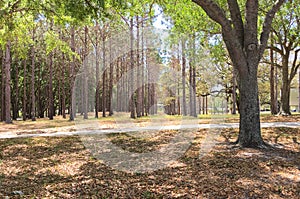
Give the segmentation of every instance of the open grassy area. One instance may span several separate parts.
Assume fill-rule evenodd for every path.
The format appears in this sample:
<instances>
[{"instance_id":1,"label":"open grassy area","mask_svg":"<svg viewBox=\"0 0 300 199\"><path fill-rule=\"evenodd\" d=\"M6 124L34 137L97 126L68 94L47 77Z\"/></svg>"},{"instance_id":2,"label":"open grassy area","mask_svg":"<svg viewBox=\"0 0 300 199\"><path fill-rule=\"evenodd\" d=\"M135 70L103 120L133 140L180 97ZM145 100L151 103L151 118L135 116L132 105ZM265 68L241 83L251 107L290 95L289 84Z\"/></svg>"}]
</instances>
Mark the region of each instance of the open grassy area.
<instances>
[{"instance_id":1,"label":"open grassy area","mask_svg":"<svg viewBox=\"0 0 300 199\"><path fill-rule=\"evenodd\" d=\"M70 137L52 137L17 139L0 139L0 197L15 198L215 198L300 198L300 129L282 128L267 128L262 130L264 139L270 143L274 144L279 148L262 150L233 148L228 142L236 139L238 129L224 129L215 137L216 145L209 153L200 158L199 154L208 134L213 133L208 130L193 131L195 138L186 152L173 164L153 172L143 173L128 173L112 168L100 159L95 158L82 142L81 138L76 136ZM124 134L109 134L108 139L115 145L127 151L138 153L153 152L167 144L179 132L175 131L161 131L142 135Z\"/></svg>"}]
</instances>

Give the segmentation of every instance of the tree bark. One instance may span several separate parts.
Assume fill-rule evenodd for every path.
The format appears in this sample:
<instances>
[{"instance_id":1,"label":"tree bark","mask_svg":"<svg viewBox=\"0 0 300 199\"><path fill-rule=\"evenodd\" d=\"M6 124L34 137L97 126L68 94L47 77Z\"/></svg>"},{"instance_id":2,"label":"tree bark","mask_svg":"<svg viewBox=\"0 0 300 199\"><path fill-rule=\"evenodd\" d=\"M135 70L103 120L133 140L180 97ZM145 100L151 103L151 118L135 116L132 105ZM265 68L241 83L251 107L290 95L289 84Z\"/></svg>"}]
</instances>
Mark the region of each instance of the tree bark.
<instances>
[{"instance_id":1,"label":"tree bark","mask_svg":"<svg viewBox=\"0 0 300 199\"><path fill-rule=\"evenodd\" d=\"M291 115L290 108L290 88L289 71L289 66L288 68L289 60L289 54L288 52L283 56L282 71L282 82L281 99L281 114L284 115Z\"/></svg>"},{"instance_id":2,"label":"tree bark","mask_svg":"<svg viewBox=\"0 0 300 199\"><path fill-rule=\"evenodd\" d=\"M75 55L72 55L70 66L70 96L69 94L70 100L70 112L69 119L70 121L74 121L76 112L75 101L74 82L75 84ZM75 30L73 26L71 28L71 49L74 54L75 52Z\"/></svg>"},{"instance_id":3,"label":"tree bark","mask_svg":"<svg viewBox=\"0 0 300 199\"><path fill-rule=\"evenodd\" d=\"M98 118L99 116L99 112L98 114L99 109L99 105L100 101L99 102L100 92L99 94L100 86L100 80L99 73L100 75L99 54L99 50L98 46L99 40L98 36L99 32L99 25L97 21L96 23L96 37L95 46L95 50L96 68L96 84L95 101L95 118Z\"/></svg>"},{"instance_id":4,"label":"tree bark","mask_svg":"<svg viewBox=\"0 0 300 199\"><path fill-rule=\"evenodd\" d=\"M11 84L10 86L11 76L10 72L11 68L11 42L12 41L8 40L5 47L5 85L5 123L8 124L12 123L11 114Z\"/></svg>"},{"instance_id":5,"label":"tree bark","mask_svg":"<svg viewBox=\"0 0 300 199\"><path fill-rule=\"evenodd\" d=\"M133 47L134 40L133 33L133 18L131 18L130 21L130 71L131 69L130 74L130 93L129 91L130 97L130 106L129 104L130 112L130 118L136 118L135 113L135 102L134 93L135 95L134 86L135 82L134 73L134 68Z\"/></svg>"},{"instance_id":6,"label":"tree bark","mask_svg":"<svg viewBox=\"0 0 300 199\"><path fill-rule=\"evenodd\" d=\"M275 82L274 61L274 53L272 48L270 50L270 59L271 63L270 70L270 92L271 104L270 102L271 108L271 113L272 115L276 115L278 112L277 96L275 94ZM273 47L273 40L272 35L271 33L271 39L272 45Z\"/></svg>"},{"instance_id":7,"label":"tree bark","mask_svg":"<svg viewBox=\"0 0 300 199\"><path fill-rule=\"evenodd\" d=\"M271 29L272 21L276 13L284 2L284 0L280 0L273 4L272 8L266 13L261 34L258 43L258 16L259 4L258 0L247 0L245 4L245 17L243 21L237 0L229 0L227 1L230 14L230 19L228 19L224 11L215 1L209 0L192 0L202 7L209 17L216 22L221 25L223 38L233 65L237 69L239 78L240 104L239 110L240 114L240 125L239 136L237 142L241 147L261 147L265 146L261 136L260 123L260 118L258 94L257 73L258 64L265 50Z\"/></svg>"},{"instance_id":8,"label":"tree bark","mask_svg":"<svg viewBox=\"0 0 300 199\"><path fill-rule=\"evenodd\" d=\"M26 121L27 117L27 90L26 91L27 87L27 61L25 58L23 61L23 77L24 75L23 80L23 93L22 110L22 117L23 121Z\"/></svg>"},{"instance_id":9,"label":"tree bark","mask_svg":"<svg viewBox=\"0 0 300 199\"><path fill-rule=\"evenodd\" d=\"M83 65L84 69L83 74L83 111L84 115L83 117L84 119L88 119L88 42L87 36L88 38L88 28L89 27L85 26L84 31L84 48Z\"/></svg>"},{"instance_id":10,"label":"tree bark","mask_svg":"<svg viewBox=\"0 0 300 199\"><path fill-rule=\"evenodd\" d=\"M186 68L186 64L185 49L185 40L183 39L181 40L182 52L182 87L183 91L181 92L183 92L182 96L183 100L182 105L182 112L185 117L187 115L186 104L186 78L185 80L186 76L186 71L185 73Z\"/></svg>"},{"instance_id":11,"label":"tree bark","mask_svg":"<svg viewBox=\"0 0 300 199\"><path fill-rule=\"evenodd\" d=\"M106 68L106 48L104 32L102 32L102 51L103 61L102 84L102 117L106 117L106 71L107 73ZM103 29L102 31L104 31Z\"/></svg>"},{"instance_id":12,"label":"tree bark","mask_svg":"<svg viewBox=\"0 0 300 199\"><path fill-rule=\"evenodd\" d=\"M111 38L109 43L110 47L110 52L109 50L110 54L110 64L109 81L109 100L108 102L109 106L108 104L109 110L109 116L112 116L113 114L113 105L112 107L113 99L113 77L114 65L115 61L113 64L112 55L112 40Z\"/></svg>"},{"instance_id":13,"label":"tree bark","mask_svg":"<svg viewBox=\"0 0 300 199\"><path fill-rule=\"evenodd\" d=\"M137 26L136 33L137 37L136 42L136 59L137 81L137 92L136 109L137 117L141 117L142 114L141 113L142 96L141 89L142 85L141 84L141 77L140 60L139 39L140 39L139 22L139 18L140 17L136 16L136 24L137 22L136 28Z\"/></svg>"},{"instance_id":14,"label":"tree bark","mask_svg":"<svg viewBox=\"0 0 300 199\"><path fill-rule=\"evenodd\" d=\"M31 51L31 119L32 121L36 121L35 109L36 109L35 90L35 48L33 44ZM33 40L35 39L34 32L33 34Z\"/></svg>"}]
</instances>

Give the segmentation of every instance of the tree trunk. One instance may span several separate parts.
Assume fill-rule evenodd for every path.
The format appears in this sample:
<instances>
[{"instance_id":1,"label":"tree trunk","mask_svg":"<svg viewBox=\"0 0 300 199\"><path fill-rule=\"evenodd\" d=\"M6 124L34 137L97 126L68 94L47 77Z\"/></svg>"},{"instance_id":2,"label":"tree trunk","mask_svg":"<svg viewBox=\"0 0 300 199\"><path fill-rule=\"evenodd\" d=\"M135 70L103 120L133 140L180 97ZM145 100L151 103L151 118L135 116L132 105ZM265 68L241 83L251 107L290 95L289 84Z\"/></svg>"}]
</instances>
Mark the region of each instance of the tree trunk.
<instances>
[{"instance_id":1,"label":"tree trunk","mask_svg":"<svg viewBox=\"0 0 300 199\"><path fill-rule=\"evenodd\" d=\"M1 121L4 121L5 119L5 51L0 50L2 58L1 61L2 62L1 65L2 66L1 69Z\"/></svg>"},{"instance_id":2,"label":"tree trunk","mask_svg":"<svg viewBox=\"0 0 300 199\"><path fill-rule=\"evenodd\" d=\"M66 97L65 88L66 90L65 81L65 56L66 55L62 54L62 115L65 120L66 116Z\"/></svg>"},{"instance_id":3,"label":"tree trunk","mask_svg":"<svg viewBox=\"0 0 300 199\"><path fill-rule=\"evenodd\" d=\"M183 38L181 42L182 50L182 87L183 91L181 92L183 92L182 96L183 100L182 105L182 112L185 117L187 115L186 104L186 75L185 68L186 70L186 65L185 48L185 41Z\"/></svg>"},{"instance_id":4,"label":"tree trunk","mask_svg":"<svg viewBox=\"0 0 300 199\"><path fill-rule=\"evenodd\" d=\"M298 112L300 112L300 69L297 70L299 70L298 73Z\"/></svg>"},{"instance_id":5,"label":"tree trunk","mask_svg":"<svg viewBox=\"0 0 300 199\"><path fill-rule=\"evenodd\" d=\"M26 91L27 87L27 62L25 58L23 61L23 77L24 75L23 80L23 93L22 110L22 115L23 121L26 121L27 117L26 115L27 113L27 89Z\"/></svg>"},{"instance_id":6,"label":"tree trunk","mask_svg":"<svg viewBox=\"0 0 300 199\"><path fill-rule=\"evenodd\" d=\"M258 147L263 145L263 141L261 136L260 125L260 121L258 92L257 75L256 77L257 70L257 65L255 64L248 66L248 67L254 70L249 70L249 74L241 75L239 80L240 84L239 92L240 90L240 131L238 139L239 144L244 147Z\"/></svg>"},{"instance_id":7,"label":"tree trunk","mask_svg":"<svg viewBox=\"0 0 300 199\"><path fill-rule=\"evenodd\" d=\"M145 87L146 89L145 84L145 76L144 59L144 25L143 21L145 20L142 20L142 24L141 39L141 70L142 74L141 75L142 80L141 87L142 85L141 96L142 96L141 103L142 113L141 113L143 117L145 114Z\"/></svg>"},{"instance_id":8,"label":"tree trunk","mask_svg":"<svg viewBox=\"0 0 300 199\"><path fill-rule=\"evenodd\" d=\"M106 48L105 41L104 32L102 32L102 48L103 64L102 81L102 117L106 117Z\"/></svg>"},{"instance_id":9,"label":"tree trunk","mask_svg":"<svg viewBox=\"0 0 300 199\"><path fill-rule=\"evenodd\" d=\"M270 59L271 63L270 70L270 96L271 100L270 104L271 106L271 113L272 115L276 115L278 113L277 96L275 96L275 85L274 68L274 53L272 47L270 50ZM272 45L273 47L273 43L272 36L271 34L271 39Z\"/></svg>"},{"instance_id":10,"label":"tree trunk","mask_svg":"<svg viewBox=\"0 0 300 199\"><path fill-rule=\"evenodd\" d=\"M48 104L49 102L48 109L48 116L50 120L53 120L54 112L54 104L53 87L53 52L50 52L49 57L49 85L48 83L49 87L48 92L49 99Z\"/></svg>"},{"instance_id":11,"label":"tree trunk","mask_svg":"<svg viewBox=\"0 0 300 199\"><path fill-rule=\"evenodd\" d=\"M140 62L140 57L139 52L140 54L139 45L139 41L140 37L139 30L139 18L140 17L136 16L136 21L137 25L136 34L137 35L136 42L136 61L137 67L136 65L137 75L137 92L136 109L137 117L141 117L141 107L142 101L141 86L141 79Z\"/></svg>"},{"instance_id":12,"label":"tree trunk","mask_svg":"<svg viewBox=\"0 0 300 199\"><path fill-rule=\"evenodd\" d=\"M10 86L11 76L10 72L11 68L11 42L9 39L6 44L5 55L5 123L8 124L12 123L11 116L11 84Z\"/></svg>"},{"instance_id":13,"label":"tree trunk","mask_svg":"<svg viewBox=\"0 0 300 199\"><path fill-rule=\"evenodd\" d=\"M236 106L237 102L236 91L236 72L233 66L232 79L232 86L233 84L232 89L232 112L231 112L233 115L236 114Z\"/></svg>"},{"instance_id":14,"label":"tree trunk","mask_svg":"<svg viewBox=\"0 0 300 199\"><path fill-rule=\"evenodd\" d=\"M288 51L284 57L283 55L282 73L282 86L281 95L281 99L282 115L291 115L290 108L290 89L289 74L289 70L288 66L289 62L289 55Z\"/></svg>"},{"instance_id":15,"label":"tree trunk","mask_svg":"<svg viewBox=\"0 0 300 199\"><path fill-rule=\"evenodd\" d=\"M134 37L133 36L133 18L131 18L130 21L130 71L130 93L129 91L130 97L130 106L129 104L130 112L130 118L135 118L135 105L134 92L135 94L134 87L135 82L134 79L134 72L133 74L134 69L134 65L133 50Z\"/></svg>"},{"instance_id":16,"label":"tree trunk","mask_svg":"<svg viewBox=\"0 0 300 199\"><path fill-rule=\"evenodd\" d=\"M35 48L33 45L31 51L31 57L32 55L31 60L31 119L32 121L36 121L35 108L36 110L35 104L36 106L35 93ZM33 41L34 39L34 32L33 34Z\"/></svg>"},{"instance_id":17,"label":"tree trunk","mask_svg":"<svg viewBox=\"0 0 300 199\"><path fill-rule=\"evenodd\" d=\"M83 107L84 119L88 119L88 42L88 28L89 27L85 26L84 31L85 31L84 46L83 64L84 69L83 74Z\"/></svg>"},{"instance_id":18,"label":"tree trunk","mask_svg":"<svg viewBox=\"0 0 300 199\"><path fill-rule=\"evenodd\" d=\"M15 72L15 87L14 85L15 94L13 110L13 120L17 120L17 119L19 116L19 68L18 61L16 61Z\"/></svg>"},{"instance_id":19,"label":"tree trunk","mask_svg":"<svg viewBox=\"0 0 300 199\"><path fill-rule=\"evenodd\" d=\"M70 65L70 96L69 94L70 100L70 116L70 121L74 121L76 114L76 103L74 83L75 83L75 56L73 53L72 58ZM75 31L74 27L71 27L71 49L74 54L75 52Z\"/></svg>"},{"instance_id":20,"label":"tree trunk","mask_svg":"<svg viewBox=\"0 0 300 199\"><path fill-rule=\"evenodd\" d=\"M109 109L109 116L112 116L113 114L113 105L112 107L113 99L113 76L114 66L113 68L114 63L116 63L115 61L113 64L112 55L112 47L111 38L110 40L110 64L109 81L109 99L108 103Z\"/></svg>"},{"instance_id":21,"label":"tree trunk","mask_svg":"<svg viewBox=\"0 0 300 199\"><path fill-rule=\"evenodd\" d=\"M99 116L98 112L99 110L99 102L100 92L99 94L100 86L100 80L99 76L100 72L99 57L99 51L98 44L99 40L98 36L99 32L99 25L97 21L96 24L96 31L95 38L96 36L95 46L95 50L96 68L96 83L95 100L95 118L98 118Z\"/></svg>"}]
</instances>

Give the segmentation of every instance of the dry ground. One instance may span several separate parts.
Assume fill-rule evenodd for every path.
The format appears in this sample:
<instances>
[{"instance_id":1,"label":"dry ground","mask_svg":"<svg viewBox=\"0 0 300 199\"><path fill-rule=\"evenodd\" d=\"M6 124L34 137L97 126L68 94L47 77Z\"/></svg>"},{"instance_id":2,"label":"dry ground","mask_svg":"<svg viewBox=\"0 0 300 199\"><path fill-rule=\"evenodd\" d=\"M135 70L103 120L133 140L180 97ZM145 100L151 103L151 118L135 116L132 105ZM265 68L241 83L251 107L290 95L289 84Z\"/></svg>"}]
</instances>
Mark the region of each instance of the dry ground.
<instances>
[{"instance_id":1,"label":"dry ground","mask_svg":"<svg viewBox=\"0 0 300 199\"><path fill-rule=\"evenodd\" d=\"M99 125L96 129L104 129L128 127L132 127L132 125L143 127L143 126L154 125L162 126L165 125L194 124L201 123L199 124L216 123L239 123L239 115L202 115L198 118L189 117L173 116L167 116L163 115L144 117L136 119L129 119L127 113L111 117L101 118L97 119L93 118L92 112L89 117L90 119L83 122ZM0 124L0 133L10 132L14 132L18 134L31 134L35 133L37 134L57 132L68 131L76 131L76 122L72 122L67 119L64 119L60 116L56 116L53 121L47 118L37 119L37 121L33 122L29 120L25 121L16 121L12 124ZM287 117L281 116L274 116L267 114L261 114L261 122L300 122L300 114L292 115Z\"/></svg>"},{"instance_id":2,"label":"dry ground","mask_svg":"<svg viewBox=\"0 0 300 199\"><path fill-rule=\"evenodd\" d=\"M261 150L233 148L228 142L236 140L237 130L233 129L223 129L216 138L217 142L213 150L199 159L199 151L209 130L200 130L194 133L196 137L190 147L178 161L178 165L174 165L149 173L128 173L113 169L94 157L77 136L69 137L52 137L20 139L0 139L0 197L13 198L214 198L300 198L300 129L280 128L268 128L263 130L264 139L278 148ZM131 134L112 134L107 137L111 142L125 150L140 153L154 151L166 144L178 131L164 131L144 137L131 136Z\"/></svg>"}]
</instances>

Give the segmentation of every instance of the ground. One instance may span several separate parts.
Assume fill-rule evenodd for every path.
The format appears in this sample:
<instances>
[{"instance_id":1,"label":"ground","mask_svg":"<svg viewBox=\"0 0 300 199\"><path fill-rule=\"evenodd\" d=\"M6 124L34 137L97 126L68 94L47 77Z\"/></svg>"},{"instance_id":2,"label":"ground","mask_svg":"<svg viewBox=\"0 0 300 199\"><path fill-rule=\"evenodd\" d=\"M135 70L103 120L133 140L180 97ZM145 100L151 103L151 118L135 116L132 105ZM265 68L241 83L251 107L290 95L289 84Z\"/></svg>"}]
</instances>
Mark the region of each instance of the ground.
<instances>
[{"instance_id":1,"label":"ground","mask_svg":"<svg viewBox=\"0 0 300 199\"><path fill-rule=\"evenodd\" d=\"M134 172L125 172L111 167L95 157L78 136L5 139L0 139L0 197L15 198L296 198L300 198L300 129L290 128L264 128L262 132L265 140L274 145L274 148L261 150L236 148L228 143L237 139L237 129L223 129L216 132L206 129L191 132L195 137L191 145L176 162L158 170L144 173ZM138 136L131 133L127 134L110 134L107 138L114 144L127 151L138 153L154 152L168 143L179 132L174 130L150 133ZM203 151L202 147L207 141L207 135L215 133L213 150Z\"/></svg>"}]
</instances>

